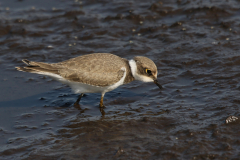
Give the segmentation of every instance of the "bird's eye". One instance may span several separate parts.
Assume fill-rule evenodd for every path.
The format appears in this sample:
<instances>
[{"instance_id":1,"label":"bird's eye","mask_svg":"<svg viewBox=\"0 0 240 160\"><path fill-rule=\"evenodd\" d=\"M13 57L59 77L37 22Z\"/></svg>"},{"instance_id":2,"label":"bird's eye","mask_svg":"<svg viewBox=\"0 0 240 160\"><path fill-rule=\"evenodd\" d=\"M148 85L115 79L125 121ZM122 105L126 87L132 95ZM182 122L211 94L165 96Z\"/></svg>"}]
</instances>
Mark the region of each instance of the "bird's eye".
<instances>
[{"instance_id":1,"label":"bird's eye","mask_svg":"<svg viewBox=\"0 0 240 160\"><path fill-rule=\"evenodd\" d=\"M146 68L146 72L149 76L150 75L152 74L151 70L147 69Z\"/></svg>"}]
</instances>

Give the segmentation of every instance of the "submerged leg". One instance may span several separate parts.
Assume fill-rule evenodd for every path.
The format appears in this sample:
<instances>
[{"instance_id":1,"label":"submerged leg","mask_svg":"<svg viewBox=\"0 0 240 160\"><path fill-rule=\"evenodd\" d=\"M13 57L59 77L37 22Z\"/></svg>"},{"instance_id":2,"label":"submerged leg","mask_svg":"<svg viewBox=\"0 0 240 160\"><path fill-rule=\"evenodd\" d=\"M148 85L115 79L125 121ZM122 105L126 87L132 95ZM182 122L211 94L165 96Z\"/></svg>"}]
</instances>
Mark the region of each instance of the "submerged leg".
<instances>
[{"instance_id":1,"label":"submerged leg","mask_svg":"<svg viewBox=\"0 0 240 160\"><path fill-rule=\"evenodd\" d=\"M105 112L103 107L101 107L99 108L101 113L103 117L105 116Z\"/></svg>"},{"instance_id":2,"label":"submerged leg","mask_svg":"<svg viewBox=\"0 0 240 160\"><path fill-rule=\"evenodd\" d=\"M103 100L105 93L102 93L102 94L99 106L100 108L104 108L105 107L103 103Z\"/></svg>"},{"instance_id":3,"label":"submerged leg","mask_svg":"<svg viewBox=\"0 0 240 160\"><path fill-rule=\"evenodd\" d=\"M75 101L74 105L78 105L80 101L84 94L82 92L81 94L78 98L76 102Z\"/></svg>"}]
</instances>

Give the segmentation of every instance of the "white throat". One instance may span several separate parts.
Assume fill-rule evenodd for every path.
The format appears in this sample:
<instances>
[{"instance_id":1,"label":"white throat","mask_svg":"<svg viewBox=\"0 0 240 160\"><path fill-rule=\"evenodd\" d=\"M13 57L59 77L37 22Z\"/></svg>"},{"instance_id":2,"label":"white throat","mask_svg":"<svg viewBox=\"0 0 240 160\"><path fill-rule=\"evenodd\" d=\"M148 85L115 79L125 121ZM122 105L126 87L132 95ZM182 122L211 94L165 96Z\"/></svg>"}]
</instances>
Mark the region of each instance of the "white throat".
<instances>
[{"instance_id":1,"label":"white throat","mask_svg":"<svg viewBox=\"0 0 240 160\"><path fill-rule=\"evenodd\" d=\"M141 75L137 73L137 68L136 61L132 59L133 60L129 60L129 64L131 69L132 74L136 81L137 80L145 82L153 82L153 79L144 75Z\"/></svg>"}]
</instances>

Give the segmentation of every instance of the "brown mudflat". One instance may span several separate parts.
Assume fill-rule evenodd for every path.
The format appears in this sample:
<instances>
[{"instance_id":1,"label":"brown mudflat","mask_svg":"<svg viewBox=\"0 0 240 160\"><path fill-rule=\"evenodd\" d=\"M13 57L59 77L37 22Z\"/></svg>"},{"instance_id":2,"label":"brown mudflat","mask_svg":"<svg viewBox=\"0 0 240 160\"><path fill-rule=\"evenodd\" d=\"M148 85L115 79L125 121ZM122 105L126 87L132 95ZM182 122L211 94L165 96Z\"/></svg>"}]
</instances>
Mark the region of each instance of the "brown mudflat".
<instances>
[{"instance_id":1,"label":"brown mudflat","mask_svg":"<svg viewBox=\"0 0 240 160\"><path fill-rule=\"evenodd\" d=\"M50 1L11 1L3 0L0 5L0 125L0 159L128 159L239 159L240 132L239 119L234 122L226 124L225 120L230 116L240 117L239 108L240 103L239 90L239 53L240 25L239 8L240 2L236 0L222 1L158 1L154 2L140 1ZM17 72L14 66L23 66L21 59L54 63L93 52L112 53L124 58L130 59L137 55L151 58L157 64L159 71L158 80L164 86L162 91L153 83L133 82L106 94L104 116L100 112L98 106L100 94L88 94L81 98L81 106L72 106L78 95L73 94L69 88L47 77L27 73Z\"/></svg>"}]
</instances>

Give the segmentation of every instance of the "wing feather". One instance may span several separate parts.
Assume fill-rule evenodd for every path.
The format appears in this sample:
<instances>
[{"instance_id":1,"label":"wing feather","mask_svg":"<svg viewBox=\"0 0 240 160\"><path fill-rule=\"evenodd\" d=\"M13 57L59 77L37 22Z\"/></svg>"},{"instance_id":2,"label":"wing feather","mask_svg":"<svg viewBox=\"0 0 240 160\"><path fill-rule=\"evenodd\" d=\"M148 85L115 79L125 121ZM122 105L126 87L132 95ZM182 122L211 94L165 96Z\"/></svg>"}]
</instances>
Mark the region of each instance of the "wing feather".
<instances>
[{"instance_id":1,"label":"wing feather","mask_svg":"<svg viewBox=\"0 0 240 160\"><path fill-rule=\"evenodd\" d=\"M62 76L64 78L70 81L85 83L91 85L98 86L102 87L112 85L120 81L123 76L126 69L129 70L127 66L128 66L127 60L112 54L106 53L95 53L81 56L57 63L51 63L37 62L26 60L22 61L28 65L27 67L16 67L18 70L28 72L39 73L43 74L44 73L51 73ZM125 68L123 71L123 67Z\"/></svg>"},{"instance_id":2,"label":"wing feather","mask_svg":"<svg viewBox=\"0 0 240 160\"><path fill-rule=\"evenodd\" d=\"M116 83L122 78L124 74L124 70L122 70L122 67L125 67L126 64L124 59L112 54L99 53L97 54L91 54L78 57L62 62L54 64L57 67L62 69L59 69L59 75L71 81L75 81L85 83L96 86L105 86L112 85Z\"/></svg>"}]
</instances>

